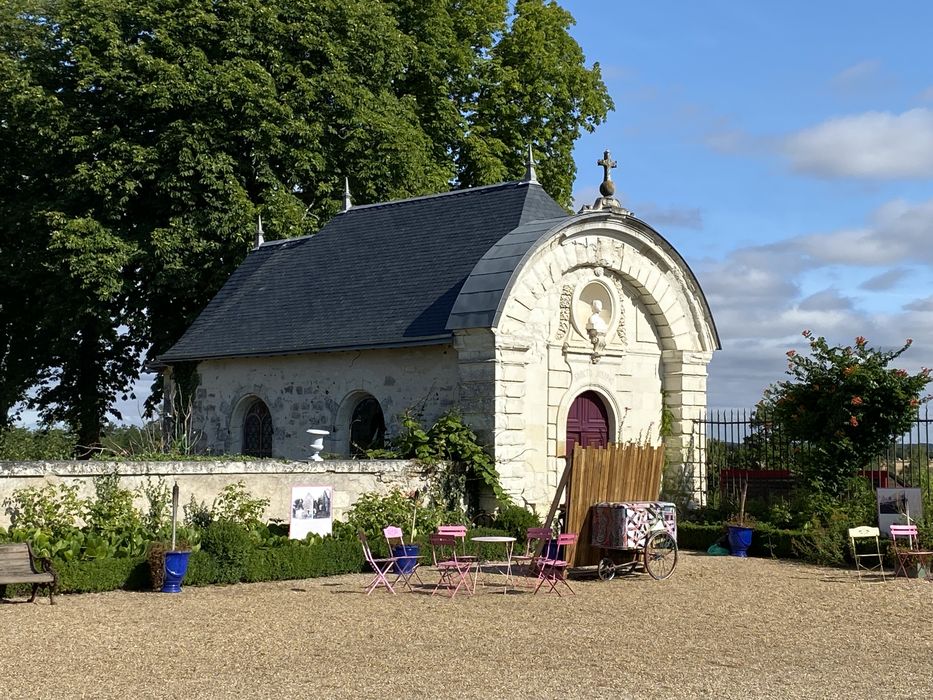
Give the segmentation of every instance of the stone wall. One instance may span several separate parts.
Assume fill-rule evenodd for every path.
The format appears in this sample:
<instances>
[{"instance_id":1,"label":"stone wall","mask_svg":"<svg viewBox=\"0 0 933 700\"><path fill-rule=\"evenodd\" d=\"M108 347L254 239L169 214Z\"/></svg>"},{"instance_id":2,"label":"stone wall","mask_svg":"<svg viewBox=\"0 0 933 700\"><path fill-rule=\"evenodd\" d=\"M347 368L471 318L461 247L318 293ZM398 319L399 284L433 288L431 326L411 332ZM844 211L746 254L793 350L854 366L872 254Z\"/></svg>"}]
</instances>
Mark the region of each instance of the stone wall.
<instances>
[{"instance_id":1,"label":"stone wall","mask_svg":"<svg viewBox=\"0 0 933 700\"><path fill-rule=\"evenodd\" d=\"M225 461L136 462L119 463L90 461L30 462L0 462L0 504L16 490L28 487L41 487L49 483L77 483L81 497L94 496L94 476L116 472L120 474L125 488L137 489L146 483L147 478L154 480L162 476L170 487L176 480L180 490L180 502L185 505L193 497L210 505L224 486L242 480L251 494L256 497L268 498L270 502L265 514L266 519L280 519L287 523L290 517L291 487L298 485L332 486L334 490L333 509L335 518L340 519L363 492L386 493L397 487L407 491L424 486L424 475L419 465L405 460L348 460L316 462L295 462L260 460L247 462ZM0 527L9 526L9 517L4 508L0 513ZM144 498L137 497L137 507L144 508Z\"/></svg>"},{"instance_id":2,"label":"stone wall","mask_svg":"<svg viewBox=\"0 0 933 700\"><path fill-rule=\"evenodd\" d=\"M390 434L397 432L397 416L408 409L423 410L426 426L458 402L458 374L456 353L449 344L401 349L322 353L312 355L230 359L203 361L198 366L199 383L195 398L195 434L199 450L211 454L238 454L242 452L242 429L245 413L255 397L261 399L270 410L273 427L272 456L288 459L306 459L310 456L308 428L330 430L324 441L324 452L349 457L349 427L353 411L363 398L371 396L379 401Z\"/></svg>"}]
</instances>

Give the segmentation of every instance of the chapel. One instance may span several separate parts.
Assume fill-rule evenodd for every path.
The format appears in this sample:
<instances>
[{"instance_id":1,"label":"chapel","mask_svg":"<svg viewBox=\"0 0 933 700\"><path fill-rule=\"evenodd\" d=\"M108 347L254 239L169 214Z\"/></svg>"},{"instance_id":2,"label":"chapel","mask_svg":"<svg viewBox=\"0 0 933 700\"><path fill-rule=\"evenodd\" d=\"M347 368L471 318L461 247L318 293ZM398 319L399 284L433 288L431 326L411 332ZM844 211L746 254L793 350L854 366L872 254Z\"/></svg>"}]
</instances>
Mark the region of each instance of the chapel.
<instances>
[{"instance_id":1,"label":"chapel","mask_svg":"<svg viewBox=\"0 0 933 700\"><path fill-rule=\"evenodd\" d=\"M427 426L448 409L457 409L494 454L504 488L520 502L547 504L574 446L634 441L687 450L692 422L706 406L707 366L720 343L707 301L687 263L657 231L622 206L615 196L610 152L597 162L604 170L598 199L575 215L567 212L547 195L537 180L530 148L523 180L380 203L353 205L347 191L343 211L312 236L263 242L260 228L255 247L182 337L162 358L167 395L171 395L173 366L193 362L198 376L191 417L202 452L308 459L308 428L327 430L323 452L351 456L380 445L403 411L414 411ZM662 413L671 425L662 432Z\"/></svg>"}]
</instances>

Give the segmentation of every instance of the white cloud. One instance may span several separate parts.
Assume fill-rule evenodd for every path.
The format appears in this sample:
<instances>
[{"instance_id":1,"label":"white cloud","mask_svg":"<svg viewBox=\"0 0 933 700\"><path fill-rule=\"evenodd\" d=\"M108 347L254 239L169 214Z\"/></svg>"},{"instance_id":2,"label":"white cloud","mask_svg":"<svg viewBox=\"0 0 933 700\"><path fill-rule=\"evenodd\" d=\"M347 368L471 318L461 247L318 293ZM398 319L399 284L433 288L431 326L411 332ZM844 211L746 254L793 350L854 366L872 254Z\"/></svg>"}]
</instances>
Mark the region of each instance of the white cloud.
<instances>
[{"instance_id":1,"label":"white cloud","mask_svg":"<svg viewBox=\"0 0 933 700\"><path fill-rule=\"evenodd\" d=\"M903 308L908 311L927 313L933 313L933 295L920 299L918 299L903 306Z\"/></svg>"},{"instance_id":2,"label":"white cloud","mask_svg":"<svg viewBox=\"0 0 933 700\"><path fill-rule=\"evenodd\" d=\"M834 263L848 265L885 265L903 261L933 263L933 247L929 243L933 226L933 198L914 205L904 200L894 200L883 205L872 214L870 225L857 229L846 229L825 234L815 234L792 239L789 244L798 245L812 258L824 264Z\"/></svg>"},{"instance_id":3,"label":"white cloud","mask_svg":"<svg viewBox=\"0 0 933 700\"><path fill-rule=\"evenodd\" d=\"M883 291L891 289L910 275L909 270L901 267L896 267L872 277L862 282L859 286L860 289L870 291Z\"/></svg>"},{"instance_id":4,"label":"white cloud","mask_svg":"<svg viewBox=\"0 0 933 700\"><path fill-rule=\"evenodd\" d=\"M842 70L832 78L831 83L835 90L845 93L856 93L863 94L870 91L876 91L891 86L895 82L893 77L884 73L879 60L870 59L861 61Z\"/></svg>"},{"instance_id":5,"label":"white cloud","mask_svg":"<svg viewBox=\"0 0 933 700\"><path fill-rule=\"evenodd\" d=\"M898 115L887 112L871 112L829 120L786 137L781 150L796 171L823 177L849 177L879 179L920 178L933 177L933 109L917 108Z\"/></svg>"},{"instance_id":6,"label":"white cloud","mask_svg":"<svg viewBox=\"0 0 933 700\"><path fill-rule=\"evenodd\" d=\"M630 207L636 216L651 225L660 230L667 227L678 227L699 230L703 228L703 219L701 210L697 208L658 205L650 202L634 204Z\"/></svg>"}]
</instances>

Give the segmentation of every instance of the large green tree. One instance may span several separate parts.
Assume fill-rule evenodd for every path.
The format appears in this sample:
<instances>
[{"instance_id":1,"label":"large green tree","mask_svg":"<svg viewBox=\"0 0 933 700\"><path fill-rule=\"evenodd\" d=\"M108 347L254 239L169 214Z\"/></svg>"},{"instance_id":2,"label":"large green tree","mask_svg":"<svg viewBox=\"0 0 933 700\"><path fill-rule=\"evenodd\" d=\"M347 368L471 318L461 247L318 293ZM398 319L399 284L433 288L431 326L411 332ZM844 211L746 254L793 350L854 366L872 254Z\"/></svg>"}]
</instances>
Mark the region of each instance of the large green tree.
<instances>
[{"instance_id":1,"label":"large green tree","mask_svg":"<svg viewBox=\"0 0 933 700\"><path fill-rule=\"evenodd\" d=\"M0 7L0 422L26 398L48 420L66 420L86 447L96 443L108 409L137 376L140 353L154 359L177 339L249 250L256 216L261 214L270 239L311 234L338 211L345 175L358 203L404 197L520 177L525 144L536 146L543 186L562 204L569 205L575 171L570 149L582 130L592 130L613 107L596 65L589 67L568 31L573 18L553 1L517 0L511 13L506 0L6 0Z\"/></svg>"}]
</instances>

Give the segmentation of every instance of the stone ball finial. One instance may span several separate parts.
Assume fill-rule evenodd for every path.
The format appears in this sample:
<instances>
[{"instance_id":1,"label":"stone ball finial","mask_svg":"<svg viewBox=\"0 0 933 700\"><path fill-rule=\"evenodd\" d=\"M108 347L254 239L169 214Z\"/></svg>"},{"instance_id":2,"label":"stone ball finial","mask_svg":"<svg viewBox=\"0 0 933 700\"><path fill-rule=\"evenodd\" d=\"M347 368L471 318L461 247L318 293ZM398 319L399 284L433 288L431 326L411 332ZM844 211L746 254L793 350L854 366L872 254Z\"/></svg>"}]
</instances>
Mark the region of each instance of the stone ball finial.
<instances>
[{"instance_id":1,"label":"stone ball finial","mask_svg":"<svg viewBox=\"0 0 933 700\"><path fill-rule=\"evenodd\" d=\"M604 197L612 197L615 193L615 186L613 181L609 180L605 180L599 185L599 190L600 194Z\"/></svg>"}]
</instances>

